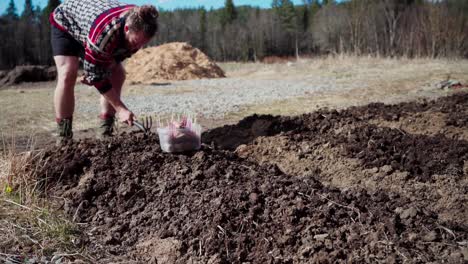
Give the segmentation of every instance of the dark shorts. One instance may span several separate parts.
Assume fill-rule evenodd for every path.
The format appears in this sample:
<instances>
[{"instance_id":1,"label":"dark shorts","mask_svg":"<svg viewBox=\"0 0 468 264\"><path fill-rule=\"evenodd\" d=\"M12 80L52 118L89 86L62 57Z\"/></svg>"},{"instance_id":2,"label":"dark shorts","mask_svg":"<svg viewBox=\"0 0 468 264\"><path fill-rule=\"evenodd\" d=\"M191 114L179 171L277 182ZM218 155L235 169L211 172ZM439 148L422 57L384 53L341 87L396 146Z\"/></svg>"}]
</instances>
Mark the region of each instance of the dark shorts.
<instances>
[{"instance_id":1,"label":"dark shorts","mask_svg":"<svg viewBox=\"0 0 468 264\"><path fill-rule=\"evenodd\" d=\"M64 56L72 56L84 58L84 47L68 33L61 30L57 28L53 25L51 25L51 41L53 56L63 55Z\"/></svg>"}]
</instances>

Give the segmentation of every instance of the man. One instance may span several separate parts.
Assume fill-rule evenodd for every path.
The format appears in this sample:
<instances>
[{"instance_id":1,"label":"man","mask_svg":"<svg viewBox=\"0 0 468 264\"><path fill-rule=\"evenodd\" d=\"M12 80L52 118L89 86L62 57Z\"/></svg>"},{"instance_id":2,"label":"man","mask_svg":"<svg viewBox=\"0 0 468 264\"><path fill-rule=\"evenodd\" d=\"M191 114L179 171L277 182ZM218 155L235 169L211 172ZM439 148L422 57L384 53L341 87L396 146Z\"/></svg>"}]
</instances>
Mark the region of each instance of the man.
<instances>
[{"instance_id":1,"label":"man","mask_svg":"<svg viewBox=\"0 0 468 264\"><path fill-rule=\"evenodd\" d=\"M59 141L62 142L73 138L72 123L75 103L74 92L80 57L82 58L85 76L82 83L96 87L101 94L100 102L101 108L100 118L101 124L99 133L103 136L108 136L112 135L115 116L120 121L132 126L135 116L125 105L120 98L122 87L125 80L125 71L121 63L125 59L129 57L149 42L152 37L156 34L158 27L157 23L158 13L154 6L139 6L123 4L113 0L67 0L56 8L50 16L51 28L51 41L54 58L58 73L57 84L54 99L55 111L58 128Z\"/></svg>"}]
</instances>

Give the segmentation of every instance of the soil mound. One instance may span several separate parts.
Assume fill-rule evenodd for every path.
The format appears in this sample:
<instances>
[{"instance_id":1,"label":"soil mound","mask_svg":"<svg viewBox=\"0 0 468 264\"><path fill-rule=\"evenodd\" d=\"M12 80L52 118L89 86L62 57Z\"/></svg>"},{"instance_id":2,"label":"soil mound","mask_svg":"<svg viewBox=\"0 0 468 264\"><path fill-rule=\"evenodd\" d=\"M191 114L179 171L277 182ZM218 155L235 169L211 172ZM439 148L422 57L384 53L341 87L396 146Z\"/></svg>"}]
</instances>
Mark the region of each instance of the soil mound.
<instances>
[{"instance_id":1,"label":"soil mound","mask_svg":"<svg viewBox=\"0 0 468 264\"><path fill-rule=\"evenodd\" d=\"M355 128L349 135L343 136L339 139L343 142L350 157L356 157L362 160L366 167L371 168L389 165L394 170L406 171L422 180L431 180L433 175L446 174L461 177L463 174L464 162L468 160L468 141L462 141L449 139L441 135L432 136L432 137L421 135L410 135L400 130L373 126Z\"/></svg>"},{"instance_id":2,"label":"soil mound","mask_svg":"<svg viewBox=\"0 0 468 264\"><path fill-rule=\"evenodd\" d=\"M4 86L8 86L25 82L37 82L50 81L55 80L56 76L57 76L57 72L55 67L43 66L32 65L30 66L18 66L14 69L7 73L6 72L0 73L0 87Z\"/></svg>"},{"instance_id":3,"label":"soil mound","mask_svg":"<svg viewBox=\"0 0 468 264\"><path fill-rule=\"evenodd\" d=\"M46 152L47 167L36 175L47 178L48 194L64 198L63 208L83 229L83 244L100 262L173 263L332 263L464 263L468 258L465 245L468 238L467 209L468 142L456 137L448 138L443 134L423 136L409 133L402 128L381 127L370 123L396 116L392 122L424 112L432 113L444 111L447 117L466 110L466 93L437 100L388 106L377 104L340 111L324 110L296 117L250 116L234 126L227 126L209 131L203 135L204 144L200 151L179 155L163 154L156 136L145 138L139 133L125 134L107 141L84 140L59 148L53 148ZM442 121L443 131L457 128Z\"/></svg>"},{"instance_id":4,"label":"soil mound","mask_svg":"<svg viewBox=\"0 0 468 264\"><path fill-rule=\"evenodd\" d=\"M206 55L198 49L193 47L187 43L170 43L159 46L142 49L130 58L126 64L127 80L131 83L154 83L163 81L196 79L211 78L218 78L225 77L224 71Z\"/></svg>"},{"instance_id":5,"label":"soil mound","mask_svg":"<svg viewBox=\"0 0 468 264\"><path fill-rule=\"evenodd\" d=\"M263 166L243 160L231 152L219 151L206 147L201 151L188 155L166 155L161 152L157 140L126 136L104 143L92 141L79 142L48 154L52 162L48 175L60 183L54 193L66 198L65 210L78 221L86 224L86 232L90 235L84 239L91 248L104 248L112 255L147 263L241 263L325 263L331 260L338 262L371 263L423 258L423 262L438 261L449 258L457 259L461 253L454 242L468 239L468 228L445 223L444 226L456 234L456 240L451 234L438 227L437 215L423 208L414 208L408 199L395 194L369 193L364 190L340 190L324 186L315 179L318 175L287 175L274 165Z\"/></svg>"}]
</instances>

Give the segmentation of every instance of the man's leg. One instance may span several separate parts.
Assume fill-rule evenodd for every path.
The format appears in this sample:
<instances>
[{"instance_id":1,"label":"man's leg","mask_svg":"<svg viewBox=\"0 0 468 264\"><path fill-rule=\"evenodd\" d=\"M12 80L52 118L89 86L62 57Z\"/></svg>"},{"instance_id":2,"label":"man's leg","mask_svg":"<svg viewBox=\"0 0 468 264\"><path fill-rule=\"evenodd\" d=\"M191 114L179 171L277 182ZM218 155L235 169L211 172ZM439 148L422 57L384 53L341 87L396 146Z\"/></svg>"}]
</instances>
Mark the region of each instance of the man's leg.
<instances>
[{"instance_id":1,"label":"man's leg","mask_svg":"<svg viewBox=\"0 0 468 264\"><path fill-rule=\"evenodd\" d=\"M79 64L79 58L72 56L54 56L55 63L57 68L57 84L54 96L55 115L59 128L59 137L70 138L72 137L72 128L71 124L74 111L75 104L74 89L76 81Z\"/></svg>"},{"instance_id":2,"label":"man's leg","mask_svg":"<svg viewBox=\"0 0 468 264\"><path fill-rule=\"evenodd\" d=\"M56 119L63 119L72 118L74 110L75 104L74 89L77 77L78 70L79 64L79 58L70 56L55 56L54 58L57 69L57 74L58 74L54 100Z\"/></svg>"},{"instance_id":3,"label":"man's leg","mask_svg":"<svg viewBox=\"0 0 468 264\"><path fill-rule=\"evenodd\" d=\"M101 137L112 136L115 118L116 111L108 101L107 101L102 95L100 99L101 111L100 116L101 122L99 134L98 136ZM111 79L112 89L116 89L115 90L120 97L122 89L125 79L125 71L122 64L118 63L112 68Z\"/></svg>"}]
</instances>

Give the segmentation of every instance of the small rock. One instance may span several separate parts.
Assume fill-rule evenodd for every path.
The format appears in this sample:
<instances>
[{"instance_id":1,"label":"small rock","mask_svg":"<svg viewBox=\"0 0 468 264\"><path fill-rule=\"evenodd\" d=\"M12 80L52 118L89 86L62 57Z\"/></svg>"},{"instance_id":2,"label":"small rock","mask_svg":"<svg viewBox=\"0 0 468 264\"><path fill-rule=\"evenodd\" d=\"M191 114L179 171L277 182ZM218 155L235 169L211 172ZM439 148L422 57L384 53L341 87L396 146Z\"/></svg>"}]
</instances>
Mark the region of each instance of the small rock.
<instances>
[{"instance_id":1,"label":"small rock","mask_svg":"<svg viewBox=\"0 0 468 264\"><path fill-rule=\"evenodd\" d=\"M455 252L451 254L450 257L451 261L453 261L455 263L460 260L463 259L463 254L460 252Z\"/></svg>"},{"instance_id":2,"label":"small rock","mask_svg":"<svg viewBox=\"0 0 468 264\"><path fill-rule=\"evenodd\" d=\"M416 233L410 233L408 236L408 240L412 242L417 240L418 236Z\"/></svg>"},{"instance_id":3,"label":"small rock","mask_svg":"<svg viewBox=\"0 0 468 264\"><path fill-rule=\"evenodd\" d=\"M392 255L388 257L387 258L385 261L385 263L392 264L393 264L397 263L396 258L397 260L396 256Z\"/></svg>"},{"instance_id":4,"label":"small rock","mask_svg":"<svg viewBox=\"0 0 468 264\"><path fill-rule=\"evenodd\" d=\"M205 155L203 151L200 151L198 152L194 155L192 159L194 160L203 161L205 159Z\"/></svg>"},{"instance_id":5,"label":"small rock","mask_svg":"<svg viewBox=\"0 0 468 264\"><path fill-rule=\"evenodd\" d=\"M394 171L392 166L390 165L386 165L382 167L381 167L379 171L385 174L385 175L389 175Z\"/></svg>"},{"instance_id":6,"label":"small rock","mask_svg":"<svg viewBox=\"0 0 468 264\"><path fill-rule=\"evenodd\" d=\"M430 232L423 237L422 240L426 242L433 242L437 240L438 236L437 232L433 231Z\"/></svg>"},{"instance_id":7,"label":"small rock","mask_svg":"<svg viewBox=\"0 0 468 264\"><path fill-rule=\"evenodd\" d=\"M167 210L164 214L163 216L166 218L170 218L170 217L174 216L174 214L171 210Z\"/></svg>"},{"instance_id":8,"label":"small rock","mask_svg":"<svg viewBox=\"0 0 468 264\"><path fill-rule=\"evenodd\" d=\"M104 239L104 243L108 245L115 244L118 242L114 237L112 234L108 234Z\"/></svg>"},{"instance_id":9,"label":"small rock","mask_svg":"<svg viewBox=\"0 0 468 264\"><path fill-rule=\"evenodd\" d=\"M395 213L400 214L402 213L404 209L401 207L397 207L394 211Z\"/></svg>"},{"instance_id":10,"label":"small rock","mask_svg":"<svg viewBox=\"0 0 468 264\"><path fill-rule=\"evenodd\" d=\"M409 179L410 177L410 176L409 172L403 171L405 172L401 172L395 173L391 176L397 180L400 180L405 181Z\"/></svg>"},{"instance_id":11,"label":"small rock","mask_svg":"<svg viewBox=\"0 0 468 264\"><path fill-rule=\"evenodd\" d=\"M411 208L404 210L400 215L401 218L404 219L412 218L416 216L418 212L416 208L412 207Z\"/></svg>"},{"instance_id":12,"label":"small rock","mask_svg":"<svg viewBox=\"0 0 468 264\"><path fill-rule=\"evenodd\" d=\"M249 196L249 200L252 204L256 204L258 201L258 194L256 193L251 193Z\"/></svg>"},{"instance_id":13,"label":"small rock","mask_svg":"<svg viewBox=\"0 0 468 264\"><path fill-rule=\"evenodd\" d=\"M328 234L318 234L320 235L316 235L315 234L314 239L322 241L323 240L329 236Z\"/></svg>"},{"instance_id":14,"label":"small rock","mask_svg":"<svg viewBox=\"0 0 468 264\"><path fill-rule=\"evenodd\" d=\"M243 144L244 145L240 145L236 148L235 153L241 157L245 157L244 158L248 156L248 152L249 152L247 145Z\"/></svg>"},{"instance_id":15,"label":"small rock","mask_svg":"<svg viewBox=\"0 0 468 264\"><path fill-rule=\"evenodd\" d=\"M462 253L464 257L464 260L467 261L468 261L468 248L464 248L463 250L462 248Z\"/></svg>"},{"instance_id":16,"label":"small rock","mask_svg":"<svg viewBox=\"0 0 468 264\"><path fill-rule=\"evenodd\" d=\"M309 257L309 256L312 251L312 247L306 246L308 247L303 248L300 252L301 256L305 257Z\"/></svg>"}]
</instances>

